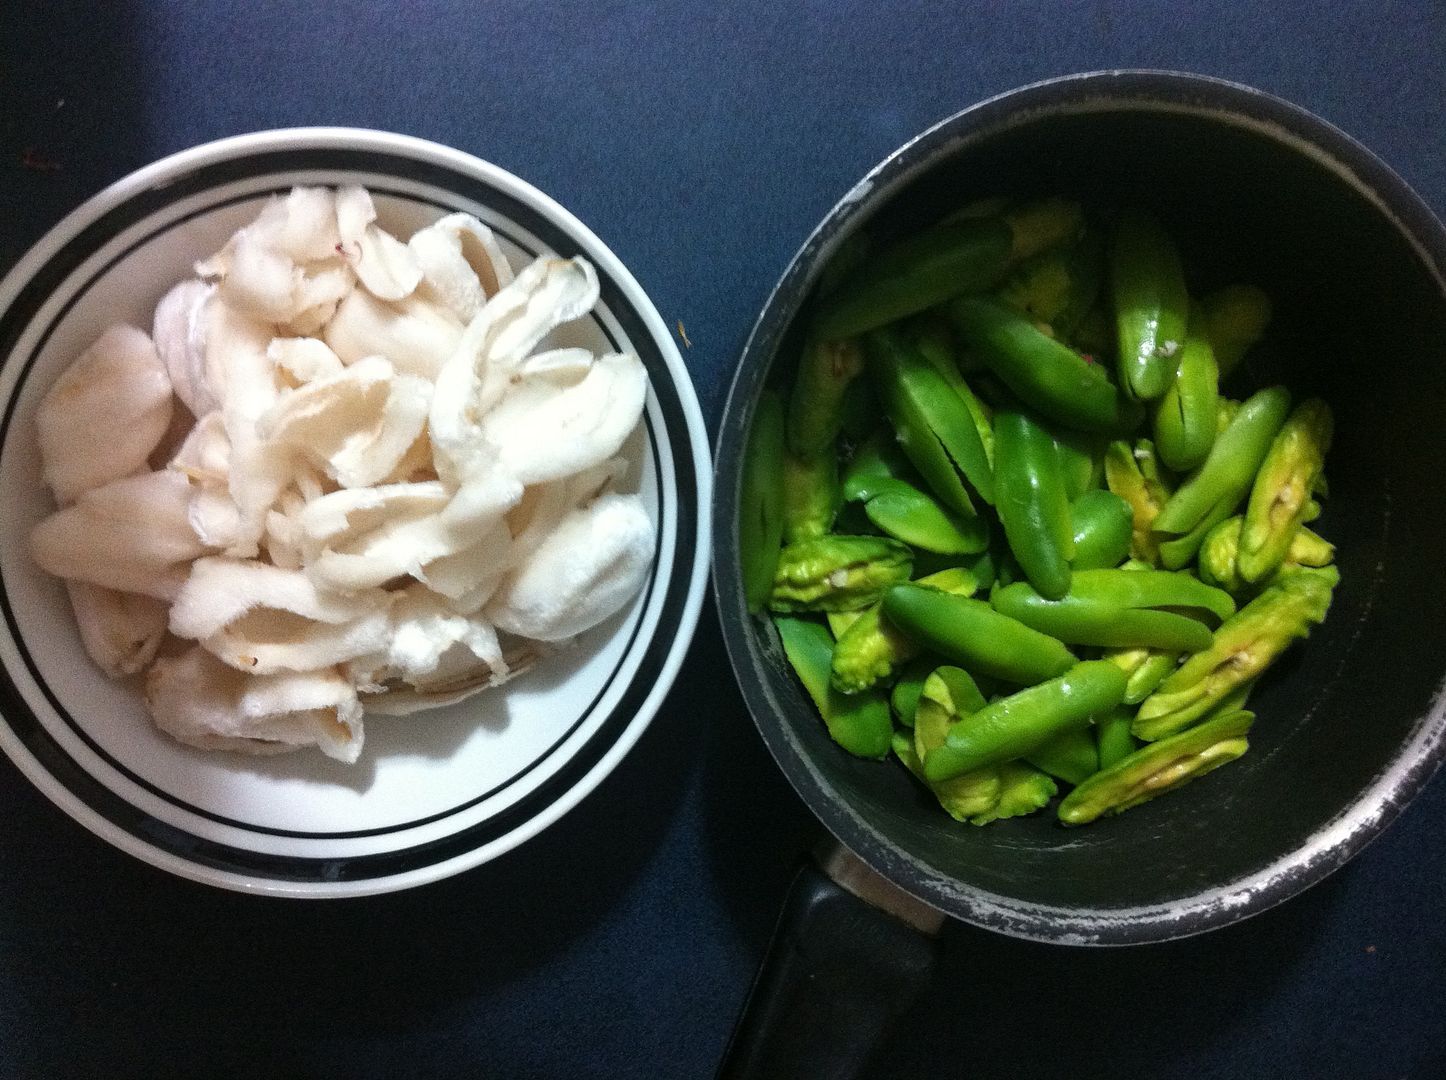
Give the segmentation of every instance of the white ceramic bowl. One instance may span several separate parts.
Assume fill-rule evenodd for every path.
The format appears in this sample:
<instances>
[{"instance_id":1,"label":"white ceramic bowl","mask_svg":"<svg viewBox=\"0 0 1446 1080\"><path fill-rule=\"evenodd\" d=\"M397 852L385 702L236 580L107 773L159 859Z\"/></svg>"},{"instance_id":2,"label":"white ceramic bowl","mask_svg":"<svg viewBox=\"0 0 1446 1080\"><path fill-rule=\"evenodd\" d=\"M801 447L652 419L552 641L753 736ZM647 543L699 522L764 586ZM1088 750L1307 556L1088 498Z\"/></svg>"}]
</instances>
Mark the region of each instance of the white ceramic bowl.
<instances>
[{"instance_id":1,"label":"white ceramic bowl","mask_svg":"<svg viewBox=\"0 0 1446 1080\"><path fill-rule=\"evenodd\" d=\"M49 798L87 828L132 855L177 874L223 887L287 896L324 897L373 893L410 887L480 864L537 834L594 789L646 729L675 677L696 625L707 574L711 467L702 417L685 367L664 323L634 278L598 238L552 199L494 165L436 144L383 132L323 128L258 132L190 149L131 174L71 213L30 251L0 285L0 659L0 747ZM125 320L147 328L161 294L255 214L266 198L298 184L361 183L373 192L383 222L403 234L450 211L470 211L492 228L517 266L541 252L586 256L598 270L602 299L581 333L599 348L635 350L648 370L650 390L641 427L631 445L635 484L657 525L658 548L647 587L624 611L507 685L446 709L401 718L369 717L362 761L347 767L312 750L267 759L206 753L177 744L153 729L134 682L112 683L85 656L61 584L33 566L25 543L32 526L54 507L40 474L33 414L39 400L58 374L110 323Z\"/></svg>"}]
</instances>

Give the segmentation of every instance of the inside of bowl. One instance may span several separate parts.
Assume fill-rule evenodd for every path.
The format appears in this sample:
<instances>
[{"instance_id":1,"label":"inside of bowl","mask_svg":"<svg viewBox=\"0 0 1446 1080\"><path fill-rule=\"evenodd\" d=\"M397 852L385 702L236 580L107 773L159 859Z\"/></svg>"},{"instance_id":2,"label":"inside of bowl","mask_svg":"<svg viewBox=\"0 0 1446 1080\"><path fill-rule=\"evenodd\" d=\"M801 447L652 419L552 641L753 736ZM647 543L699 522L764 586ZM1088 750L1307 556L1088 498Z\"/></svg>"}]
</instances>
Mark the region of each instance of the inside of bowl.
<instances>
[{"instance_id":1,"label":"inside of bowl","mask_svg":"<svg viewBox=\"0 0 1446 1080\"><path fill-rule=\"evenodd\" d=\"M54 510L36 446L34 411L60 372L108 326L122 321L149 329L159 297L259 213L269 197L298 183L354 183L352 174L261 174L183 204L166 204L66 277L45 318L37 316L9 365L17 380L4 403L12 421L4 427L0 481L3 605L15 643L0 642L17 691L4 702L5 722L47 759L47 768L78 789L97 776L162 823L241 850L331 857L406 846L423 830L427 841L511 810L583 753L584 746L621 714L658 614L654 611L671 571L672 464L662 465L668 434L651 412L619 451L627 464L618 489L637 493L665 543L648 586L624 608L500 689L403 717L367 714L365 751L357 764L341 764L310 748L291 754L255 757L183 746L156 728L144 704L142 678L111 680L86 658L63 585L37 567L25 547L32 526ZM423 191L415 195L377 194L380 221L397 235L407 236L451 210L464 209L486 217L515 270L538 255L523 225L481 205L443 203L461 197ZM626 346L652 356L648 343L629 340L614 311L599 308L551 332L540 348L580 346L600 355Z\"/></svg>"},{"instance_id":2,"label":"inside of bowl","mask_svg":"<svg viewBox=\"0 0 1446 1080\"><path fill-rule=\"evenodd\" d=\"M1341 581L1328 620L1259 683L1250 706L1258 715L1248 754L1225 769L1154 802L1082 829L1064 830L1052 811L978 828L953 822L897 764L854 760L833 745L793 679L769 630L756 639L756 658L771 674L769 694L803 763L790 773L813 807L846 842L956 914L968 914L959 890L991 893L1012 908L1103 912L1161 908L1261 874L1314 843L1337 861L1326 830L1368 829L1382 799L1371 793L1411 766L1406 748L1437 700L1446 650L1445 587L1437 553L1446 519L1440 481L1446 470L1440 427L1446 391L1446 298L1418 252L1373 200L1331 167L1264 131L1201 109L1170 110L1054 110L969 138L922 167L863 226L877 239L909 232L980 196L1065 193L1100 211L1130 203L1154 209L1179 241L1193 295L1232 282L1253 282L1271 294L1276 312L1266 339L1222 389L1236 399L1276 381L1289 385L1296 400L1320 394L1335 411L1337 435L1326 466L1331 488L1323 517L1312 526L1337 545ZM778 381L795 354L796 325L771 373ZM1288 872L1314 879L1326 870L1297 864Z\"/></svg>"}]
</instances>

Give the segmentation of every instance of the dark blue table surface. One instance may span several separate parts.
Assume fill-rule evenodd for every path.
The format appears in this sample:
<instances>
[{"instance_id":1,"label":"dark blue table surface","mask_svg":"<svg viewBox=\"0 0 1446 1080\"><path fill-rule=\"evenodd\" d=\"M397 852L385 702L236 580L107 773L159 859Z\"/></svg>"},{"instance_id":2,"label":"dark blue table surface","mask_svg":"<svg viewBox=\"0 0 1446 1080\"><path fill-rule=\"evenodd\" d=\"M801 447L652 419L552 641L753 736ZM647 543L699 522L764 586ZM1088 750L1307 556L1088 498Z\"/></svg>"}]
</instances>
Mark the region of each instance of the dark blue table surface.
<instances>
[{"instance_id":1,"label":"dark blue table surface","mask_svg":"<svg viewBox=\"0 0 1446 1080\"><path fill-rule=\"evenodd\" d=\"M1050 75L1108 67L1174 67L1239 80L1294 100L1346 129L1390 162L1440 215L1446 210L1446 11L1441 3L1017 2L1005 5L756 2L647 4L175 2L46 3L10 0L0 7L0 268L87 195L138 166L198 142L250 130L305 124L354 124L426 136L487 158L533 182L576 212L630 265L670 325L681 318L692 344L685 354L711 426L752 318L806 232L865 169L924 126L985 96ZM338 903L273 902L181 882L115 851L72 822L0 760L0 1075L23 1077L285 1076L708 1077L721 1053L795 864L816 826L765 753L733 687L710 606L677 687L641 743L597 792L547 833L487 866L411 893ZM1446 1077L1446 783L1438 778L1401 820L1347 869L1279 909L1205 938L1132 950L1080 950L1026 944L954 924L946 930L941 977L874 1073L875 1077Z\"/></svg>"}]
</instances>

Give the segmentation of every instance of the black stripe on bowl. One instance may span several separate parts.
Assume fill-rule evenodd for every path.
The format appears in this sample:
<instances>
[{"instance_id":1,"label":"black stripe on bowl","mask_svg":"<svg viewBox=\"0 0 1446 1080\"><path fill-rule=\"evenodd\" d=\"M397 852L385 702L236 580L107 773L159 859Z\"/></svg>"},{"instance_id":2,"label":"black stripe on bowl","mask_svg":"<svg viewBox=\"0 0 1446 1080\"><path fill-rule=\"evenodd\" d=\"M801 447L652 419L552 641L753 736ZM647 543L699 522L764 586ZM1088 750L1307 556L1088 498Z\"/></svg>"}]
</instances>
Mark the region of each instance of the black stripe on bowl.
<instances>
[{"instance_id":1,"label":"black stripe on bowl","mask_svg":"<svg viewBox=\"0 0 1446 1080\"><path fill-rule=\"evenodd\" d=\"M82 803L137 840L196 864L229 873L286 882L340 882L385 878L453 860L525 826L584 779L627 728L657 681L675 639L661 632L650 643L628 688L604 723L557 773L503 812L449 836L394 851L339 858L318 858L262 853L223 844L186 832L135 807L83 769L51 738L25 702L7 671L0 680L0 715L48 773ZM17 363L11 352L42 304L79 265L116 236L173 203L217 187L272 174L302 171L383 173L449 191L505 215L562 257L587 253L579 243L538 211L478 178L435 164L387 152L340 150L267 152L199 167L163 187L146 190L106 212L67 243L38 269L0 318L0 356ZM673 376L640 315L611 276L598 267L601 301L632 343L647 371L674 459L677 519L674 563L658 615L660 630L679 624L686 606L697 543L697 469L683 407ZM401 832L463 812L534 771L586 721L635 648L640 619L618 664L592 703L567 733L527 768L496 789L449 810L404 824L351 832L318 833L273 829L231 820L187 804L132 774L98 747L53 696L28 654L1 581L0 608L35 680L59 715L107 763L144 789L187 812L237 829L289 838L334 840ZM2 449L22 383L51 332L77 300L114 261L85 283L49 326L24 364L0 425ZM188 214L183 220L267 193L254 190ZM451 211L454 207L373 185L372 190ZM660 539L670 503L660 482L659 491ZM643 603L644 617L653 599L658 552ZM645 412L659 481L658 436ZM176 226L180 220L155 231L127 251ZM614 335L598 320L599 327L616 348ZM527 251L517 237L495 230Z\"/></svg>"}]
</instances>

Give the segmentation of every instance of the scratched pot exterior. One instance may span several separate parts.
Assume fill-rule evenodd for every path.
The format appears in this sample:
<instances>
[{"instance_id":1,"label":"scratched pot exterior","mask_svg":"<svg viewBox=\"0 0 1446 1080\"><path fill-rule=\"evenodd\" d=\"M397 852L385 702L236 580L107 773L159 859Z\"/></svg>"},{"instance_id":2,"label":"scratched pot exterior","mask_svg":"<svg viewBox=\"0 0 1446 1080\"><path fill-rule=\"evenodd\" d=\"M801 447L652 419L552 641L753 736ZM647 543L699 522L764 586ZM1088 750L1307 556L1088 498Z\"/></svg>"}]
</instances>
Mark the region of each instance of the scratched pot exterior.
<instances>
[{"instance_id":1,"label":"scratched pot exterior","mask_svg":"<svg viewBox=\"0 0 1446 1080\"><path fill-rule=\"evenodd\" d=\"M1061 79L1015 91L953 116L898 150L847 194L808 239L772 294L744 351L717 441L715 588L726 640L750 709L772 754L806 802L835 835L879 872L950 915L1012 935L1064 943L1117 944L1169 939L1219 927L1283 901L1340 867L1391 822L1434 773L1446 746L1446 582L1436 555L1446 530L1446 445L1439 436L1446 386L1446 231L1398 176L1347 135L1294 106L1234 84L1165 72L1107 72ZM820 269L842 241L863 225L880 237L905 233L978 195L1068 193L1098 208L1141 202L1159 213L1181 243L1196 289L1234 281L1256 282L1272 295L1277 313L1267 343L1226 386L1227 393L1283 380L1299 398L1319 393L1337 412L1337 436L1328 464L1332 492L1320 530L1337 545L1342 580L1329 621L1282 661L1251 699L1259 717L1245 758L1168 797L1082 830L1064 831L1049 813L975 829L952 822L897 767L849 759L833 745L787 667L771 629L748 619L738 573L736 530L740 451L758 394L770 378L782 381L798 344L797 314Z\"/></svg>"}]
</instances>

